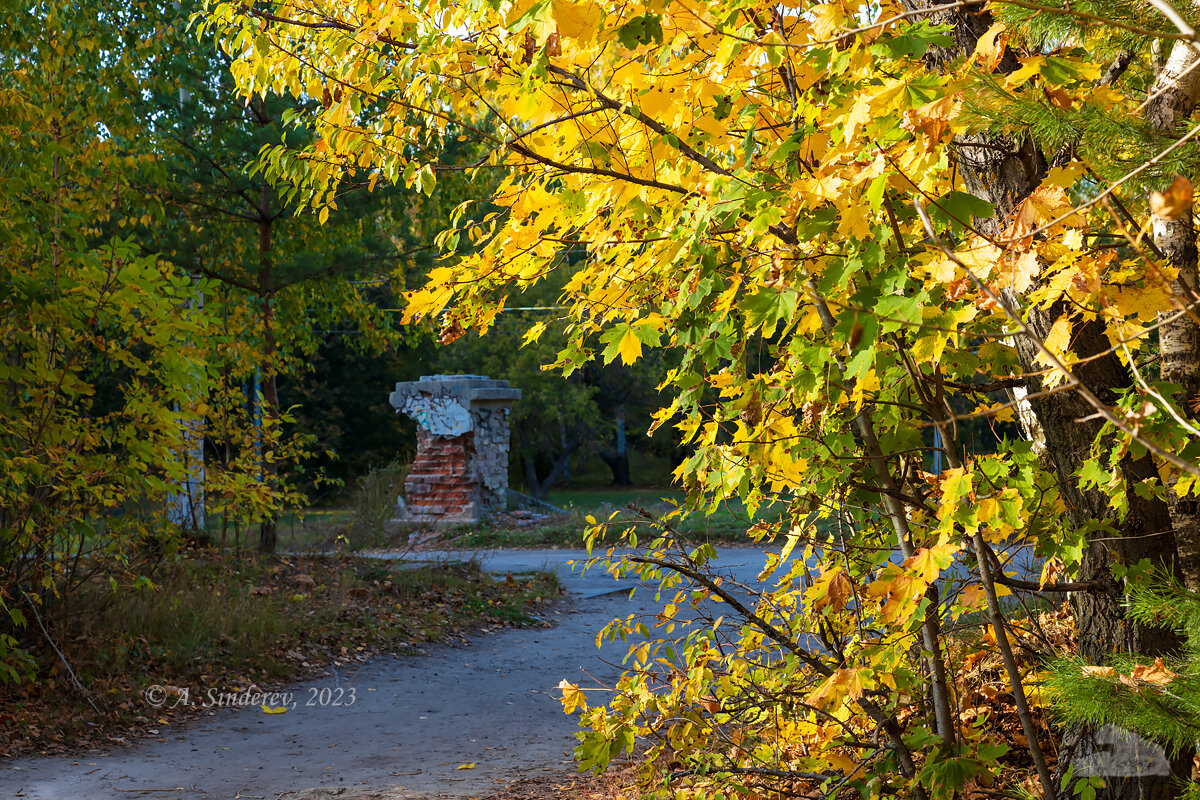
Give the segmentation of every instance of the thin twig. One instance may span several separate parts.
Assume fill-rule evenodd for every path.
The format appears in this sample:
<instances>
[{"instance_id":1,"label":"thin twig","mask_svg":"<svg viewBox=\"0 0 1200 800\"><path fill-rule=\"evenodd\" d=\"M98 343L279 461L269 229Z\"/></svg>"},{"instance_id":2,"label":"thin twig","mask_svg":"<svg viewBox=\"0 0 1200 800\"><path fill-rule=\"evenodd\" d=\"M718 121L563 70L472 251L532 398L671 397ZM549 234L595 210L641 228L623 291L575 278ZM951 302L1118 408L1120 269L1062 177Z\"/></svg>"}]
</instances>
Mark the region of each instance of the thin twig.
<instances>
[{"instance_id":1,"label":"thin twig","mask_svg":"<svg viewBox=\"0 0 1200 800\"><path fill-rule=\"evenodd\" d=\"M76 687L98 715L103 716L103 714L93 700L90 693L79 680L68 661L51 636L43 622L34 601L27 592L22 592L45 639L57 655Z\"/></svg>"}]
</instances>

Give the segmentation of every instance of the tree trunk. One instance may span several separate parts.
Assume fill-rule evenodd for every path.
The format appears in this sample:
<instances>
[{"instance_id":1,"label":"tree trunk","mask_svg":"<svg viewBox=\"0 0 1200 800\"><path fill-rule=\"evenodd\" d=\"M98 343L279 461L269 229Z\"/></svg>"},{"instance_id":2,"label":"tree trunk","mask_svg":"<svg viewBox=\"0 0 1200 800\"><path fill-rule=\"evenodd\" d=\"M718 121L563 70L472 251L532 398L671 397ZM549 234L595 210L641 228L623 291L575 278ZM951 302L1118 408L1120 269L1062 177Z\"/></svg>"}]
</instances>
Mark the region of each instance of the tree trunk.
<instances>
[{"instance_id":1,"label":"tree trunk","mask_svg":"<svg viewBox=\"0 0 1200 800\"><path fill-rule=\"evenodd\" d=\"M539 478L535 457L527 454L523 456L525 479L530 495L539 500L546 500L550 489L559 482L566 471L570 456L580 445L580 439L572 438L565 443L562 450L555 458L548 473L545 478Z\"/></svg>"},{"instance_id":2,"label":"tree trunk","mask_svg":"<svg viewBox=\"0 0 1200 800\"><path fill-rule=\"evenodd\" d=\"M1193 112L1200 92L1200 69L1196 69L1200 56L1189 42L1175 42L1167 61L1157 75L1147 100L1146 118L1151 127L1165 136L1172 136ZM1160 316L1161 377L1165 380L1179 385L1182 389L1174 400L1177 406L1193 420L1200 419L1197 403L1200 398L1200 329L1193 314L1173 315ZM1175 220L1154 216L1152 230L1155 243L1179 274L1170 286L1181 307L1195 303L1197 282L1197 247L1192 212L1190 208ZM1179 569L1188 588L1200 590L1200 507L1194 497L1181 499L1171 492L1171 521L1178 552Z\"/></svg>"},{"instance_id":3,"label":"tree trunk","mask_svg":"<svg viewBox=\"0 0 1200 800\"><path fill-rule=\"evenodd\" d=\"M206 541L206 525L204 491L205 471L203 420L198 419L185 423L177 458L183 467L184 479L168 497L168 519L188 536L199 542ZM188 389L192 399L188 404L190 410L194 410L204 399L202 395L197 398L195 385L189 384ZM197 291L193 300L188 303L188 308L204 309L204 297L202 292ZM185 407L176 402L176 411L181 411Z\"/></svg>"},{"instance_id":4,"label":"tree trunk","mask_svg":"<svg viewBox=\"0 0 1200 800\"><path fill-rule=\"evenodd\" d=\"M615 447L613 451L600 453L601 458L611 470L613 478L612 486L632 486L627 449L626 424L623 404L619 404L615 410L616 431L615 436Z\"/></svg>"},{"instance_id":5,"label":"tree trunk","mask_svg":"<svg viewBox=\"0 0 1200 800\"><path fill-rule=\"evenodd\" d=\"M270 492L276 491L278 469L276 460L277 440L279 433L278 397L275 364L275 336L273 323L271 246L272 220L269 203L270 188L264 183L260 188L259 221L259 273L258 298L261 303L263 385L262 390L262 425L260 429L262 440L262 480ZM265 553L275 553L277 538L277 520L271 512L260 524L259 550Z\"/></svg>"},{"instance_id":6,"label":"tree trunk","mask_svg":"<svg viewBox=\"0 0 1200 800\"><path fill-rule=\"evenodd\" d=\"M1108 587L1103 591L1072 593L1071 600L1078 628L1080 654L1092 663L1102 663L1112 651L1121 650L1152 654L1176 650L1180 641L1172 631L1132 624L1124 618L1122 587L1112 578L1111 566L1114 554L1127 564L1145 558L1164 567L1173 561L1175 549L1167 503L1138 497L1130 488L1126 495L1130 511L1117 523L1108 498L1095 489L1081 490L1076 473L1089 457L1103 423L1094 418L1094 410L1077 393L1068 391L1039 397L1044 381L1035 376L1028 381L1029 403L1045 439L1045 455L1057 476L1069 523L1079 526L1109 519L1120 533L1115 543L1106 542L1103 532L1090 536L1077 579L1100 581ZM956 140L955 157L967 190L995 205L996 217L975 222L986 233L996 233L1018 204L1036 189L1050 164L1032 141L963 136ZM1099 356L1110 348L1100 324L1078 324L1072 335L1072 349L1083 359L1073 372L1104 403L1116 402L1117 392L1131 386L1134 378L1114 354ZM932 49L927 59L932 69L941 69L946 62L973 53L980 34L993 24L991 14L982 5L942 10L927 15L934 22L953 25L955 47ZM1108 800L1133 800L1152 796L1169 796L1171 790L1162 778L1153 777L1111 782L1101 795ZM1003 298L1014 312L1023 315L1032 335L1044 341L1054 321L1066 311L1061 302L1049 309L1034 307L1022 309L1011 291ZM1158 475L1151 458L1134 459L1126 455L1119 464L1128 486ZM1089 738L1088 731L1077 729L1067 732L1060 755L1056 784L1072 761L1087 750L1073 747ZM1040 371L1038 342L1019 334L1015 341L1023 371L1032 375ZM1015 69L1018 61L1008 51L997 68L1000 73ZM926 0L903 0L910 11L935 4ZM1069 785L1064 796L1073 796Z\"/></svg>"},{"instance_id":7,"label":"tree trunk","mask_svg":"<svg viewBox=\"0 0 1200 800\"><path fill-rule=\"evenodd\" d=\"M562 479L565 486L570 487L572 479L570 459L569 455L565 462ZM564 452L569 452L567 447L568 441L566 427L560 418L560 444Z\"/></svg>"},{"instance_id":8,"label":"tree trunk","mask_svg":"<svg viewBox=\"0 0 1200 800\"><path fill-rule=\"evenodd\" d=\"M545 500L545 493L541 488L541 484L538 476L534 457L527 454L523 456L523 462L525 477L525 483L530 495L536 499L541 500Z\"/></svg>"}]
</instances>

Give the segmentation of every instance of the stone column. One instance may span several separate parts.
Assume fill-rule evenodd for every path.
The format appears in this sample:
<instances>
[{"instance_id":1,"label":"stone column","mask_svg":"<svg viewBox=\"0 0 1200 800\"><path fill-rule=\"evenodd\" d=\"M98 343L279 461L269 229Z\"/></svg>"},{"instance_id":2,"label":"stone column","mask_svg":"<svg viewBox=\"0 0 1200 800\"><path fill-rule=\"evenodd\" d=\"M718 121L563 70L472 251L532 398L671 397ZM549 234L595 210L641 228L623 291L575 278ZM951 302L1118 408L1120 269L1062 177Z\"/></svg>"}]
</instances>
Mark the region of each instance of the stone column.
<instances>
[{"instance_id":1,"label":"stone column","mask_svg":"<svg viewBox=\"0 0 1200 800\"><path fill-rule=\"evenodd\" d=\"M417 382L398 383L389 398L392 406L418 423L418 450L405 482L406 501L399 502L396 522L429 523L450 525L477 522L489 511L502 510L506 503L509 442L509 415L512 404L522 396L520 390L511 388L507 381L472 375L436 375L422 377Z\"/></svg>"}]
</instances>

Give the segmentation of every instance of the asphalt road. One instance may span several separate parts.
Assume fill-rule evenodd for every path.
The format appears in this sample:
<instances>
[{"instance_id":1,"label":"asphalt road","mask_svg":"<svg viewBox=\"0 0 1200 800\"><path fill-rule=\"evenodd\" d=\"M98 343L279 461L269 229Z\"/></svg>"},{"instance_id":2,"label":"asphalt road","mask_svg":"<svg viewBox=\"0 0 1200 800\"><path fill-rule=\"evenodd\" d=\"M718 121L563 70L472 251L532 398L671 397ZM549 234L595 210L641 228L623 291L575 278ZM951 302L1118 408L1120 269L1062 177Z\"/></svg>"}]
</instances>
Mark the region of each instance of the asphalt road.
<instances>
[{"instance_id":1,"label":"asphalt road","mask_svg":"<svg viewBox=\"0 0 1200 800\"><path fill-rule=\"evenodd\" d=\"M161 739L73 758L50 757L0 762L0 796L38 800L196 800L246 798L273 800L322 797L373 798L475 797L499 790L505 780L570 769L576 725L550 693L562 678L583 686L612 685L624 650L619 643L596 650L595 633L615 616L649 612L657 607L649 590L627 597L635 582L618 583L598 569L581 574L568 563L586 557L581 550L533 550L480 553L485 568L500 573L547 568L556 570L570 598L546 615L554 628L504 630L474 637L467 646L429 646L423 655L377 658L360 667L290 687L296 707L283 714L264 714L258 705L242 709L220 708L186 726L160 729ZM743 581L751 582L764 561L761 550L743 549L724 551L718 564ZM426 552L420 559L460 558L471 554ZM193 687L192 702L205 702L207 687Z\"/></svg>"}]
</instances>

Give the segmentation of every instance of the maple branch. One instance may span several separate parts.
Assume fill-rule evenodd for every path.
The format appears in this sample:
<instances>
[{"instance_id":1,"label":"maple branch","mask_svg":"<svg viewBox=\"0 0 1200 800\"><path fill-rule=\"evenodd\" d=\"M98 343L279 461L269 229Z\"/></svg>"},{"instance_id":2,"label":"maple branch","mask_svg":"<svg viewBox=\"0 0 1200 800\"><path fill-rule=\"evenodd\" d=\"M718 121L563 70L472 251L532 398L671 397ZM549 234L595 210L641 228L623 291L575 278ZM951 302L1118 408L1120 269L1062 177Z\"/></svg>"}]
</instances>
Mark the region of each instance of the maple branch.
<instances>
[{"instance_id":1,"label":"maple branch","mask_svg":"<svg viewBox=\"0 0 1200 800\"><path fill-rule=\"evenodd\" d=\"M797 657L820 675L827 677L833 674L833 670L819 659L801 646L771 623L763 619L711 578L693 567L662 559L645 556L630 555L625 557L631 562L650 565L672 570L688 578L718 597L779 645Z\"/></svg>"},{"instance_id":2,"label":"maple branch","mask_svg":"<svg viewBox=\"0 0 1200 800\"><path fill-rule=\"evenodd\" d=\"M773 625L756 614L714 581L697 570L678 563L646 556L631 556L625 556L630 562L652 565L672 570L692 580L717 596L770 638L823 676L828 677L833 674L833 670L799 645ZM903 739L903 732L898 723L871 700L861 697L856 701L884 730L891 740L902 770L908 778L917 773L910 749ZM924 800L927 796L919 785L914 788L913 796L919 800Z\"/></svg>"},{"instance_id":3,"label":"maple branch","mask_svg":"<svg viewBox=\"0 0 1200 800\"><path fill-rule=\"evenodd\" d=\"M975 384L942 379L944 385L963 391L978 393L987 393L1010 388L1025 387L1029 384L1025 377L1009 377L1011 378L995 379L987 382Z\"/></svg>"},{"instance_id":4,"label":"maple branch","mask_svg":"<svg viewBox=\"0 0 1200 800\"><path fill-rule=\"evenodd\" d=\"M936 513L936 509L923 499L906 493L898 489L890 489L885 487L872 485L856 481L851 480L846 482L851 486L878 494L886 494L896 498L914 507L923 509L932 513Z\"/></svg>"},{"instance_id":5,"label":"maple branch","mask_svg":"<svg viewBox=\"0 0 1200 800\"><path fill-rule=\"evenodd\" d=\"M98 715L102 714L91 694L76 675L67 659L54 640L44 624L41 616L38 611L36 602L28 592L22 592L44 638L58 657L75 686L92 708Z\"/></svg>"},{"instance_id":6,"label":"maple branch","mask_svg":"<svg viewBox=\"0 0 1200 800\"><path fill-rule=\"evenodd\" d=\"M242 6L241 11L264 20L309 29L332 29L354 34L361 32L362 28L351 24L327 18L325 22L311 22L284 17L262 10L247 6ZM404 49L415 50L419 47L414 43L402 42L384 34L377 34L379 41L392 46Z\"/></svg>"},{"instance_id":7,"label":"maple branch","mask_svg":"<svg viewBox=\"0 0 1200 800\"><path fill-rule=\"evenodd\" d=\"M907 512L902 502L893 494L902 491L891 474L889 464L878 439L869 406L864 404L855 416L854 421L870 463L879 481L887 490L882 496L885 513L891 523L899 548L906 559L914 554ZM928 664L938 732L946 746L953 746L956 737L947 685L948 681L940 643L940 622L937 613L940 601L937 586L931 585L924 591L928 602L922 625L922 639L929 654L926 659ZM828 306L814 279L809 278L805 285L814 297L814 305L826 335L832 337L836 324ZM844 364L839 354L834 360L844 382Z\"/></svg>"},{"instance_id":8,"label":"maple branch","mask_svg":"<svg viewBox=\"0 0 1200 800\"><path fill-rule=\"evenodd\" d=\"M540 130L584 116L606 110L607 106L601 105L573 113L547 121L519 134L510 142L505 143L510 145Z\"/></svg>"},{"instance_id":9,"label":"maple branch","mask_svg":"<svg viewBox=\"0 0 1200 800\"><path fill-rule=\"evenodd\" d=\"M822 773L746 767L726 767L720 768L705 769L701 774L708 775L716 774L749 775L790 779L797 779L826 780L838 777L842 777L842 773ZM701 771L694 769L673 771L668 778L673 780L694 775Z\"/></svg>"},{"instance_id":10,"label":"maple branch","mask_svg":"<svg viewBox=\"0 0 1200 800\"><path fill-rule=\"evenodd\" d=\"M885 194L884 199L884 205L889 223L896 241L897 249L897 255L902 256L906 249L903 236L898 224L898 221L893 208L890 197Z\"/></svg>"},{"instance_id":11,"label":"maple branch","mask_svg":"<svg viewBox=\"0 0 1200 800\"><path fill-rule=\"evenodd\" d=\"M1116 208L1124 218L1127 224L1136 229L1140 227L1119 196L1113 194L1110 199L1114 202ZM1158 259L1163 259L1167 258L1151 237L1139 238L1139 243L1145 243ZM1100 181L1100 177L1089 166L1087 169L1089 175L1095 180ZM1134 244L1131 237L1127 235L1126 238L1136 248L1136 244ZM1200 65L1200 60L1195 63ZM1108 206L1107 200L1104 205Z\"/></svg>"},{"instance_id":12,"label":"maple branch","mask_svg":"<svg viewBox=\"0 0 1200 800\"><path fill-rule=\"evenodd\" d=\"M597 87L572 72L553 65L548 65L548 72L562 77L571 83L574 87L591 95L607 108L640 122L648 128L663 137L666 143L696 163L712 172L741 181L733 173L689 145L659 121L647 116L638 109L619 102L606 95ZM769 227L770 231L786 244L793 245L799 243L795 234L788 226L777 223Z\"/></svg>"},{"instance_id":13,"label":"maple branch","mask_svg":"<svg viewBox=\"0 0 1200 800\"><path fill-rule=\"evenodd\" d=\"M993 573L994 582L1008 587L1025 591L1038 592L1057 592L1106 591L1107 587L1100 581L1095 580L1041 584L1037 582L1018 579L1009 577L1000 573Z\"/></svg>"},{"instance_id":14,"label":"maple branch","mask_svg":"<svg viewBox=\"0 0 1200 800\"><path fill-rule=\"evenodd\" d=\"M259 295L259 286L233 278L220 272L196 263L188 266L203 274L208 277L223 283L235 286L255 295Z\"/></svg>"},{"instance_id":15,"label":"maple branch","mask_svg":"<svg viewBox=\"0 0 1200 800\"><path fill-rule=\"evenodd\" d=\"M1054 800L1053 782L1037 737L1037 731L1030 712L1020 672L1013 653L995 585L995 576L988 555L995 559L995 555L984 539L978 525L970 536L977 559L980 580L986 597L989 620L999 649L1016 709L1028 742L1028 748L1038 774L1045 800ZM918 379L924 376L905 349L900 349L900 355L913 383L914 390L925 405L937 428L947 461L953 469L963 471L964 465L959 454L957 429L948 413L950 409L945 393L939 365L935 364L929 382ZM923 222L927 220L918 203Z\"/></svg>"},{"instance_id":16,"label":"maple branch","mask_svg":"<svg viewBox=\"0 0 1200 800\"><path fill-rule=\"evenodd\" d=\"M579 173L610 177L628 181L632 183L645 186L688 195L693 193L680 186L649 179L641 178L625 173L605 169L564 164L548 157L537 153L520 144L515 142L507 144L508 148L521 155L544 165L553 167L566 173Z\"/></svg>"},{"instance_id":17,"label":"maple branch","mask_svg":"<svg viewBox=\"0 0 1200 800\"><path fill-rule=\"evenodd\" d=\"M571 72L550 64L548 71L566 79L576 88L589 93L605 107L641 122L653 131L665 137L669 136L677 140L674 148L705 168L727 177L734 177L732 172L724 168L708 157L697 151L673 133L661 123L643 114L640 110L619 102L607 96L598 88Z\"/></svg>"}]
</instances>

